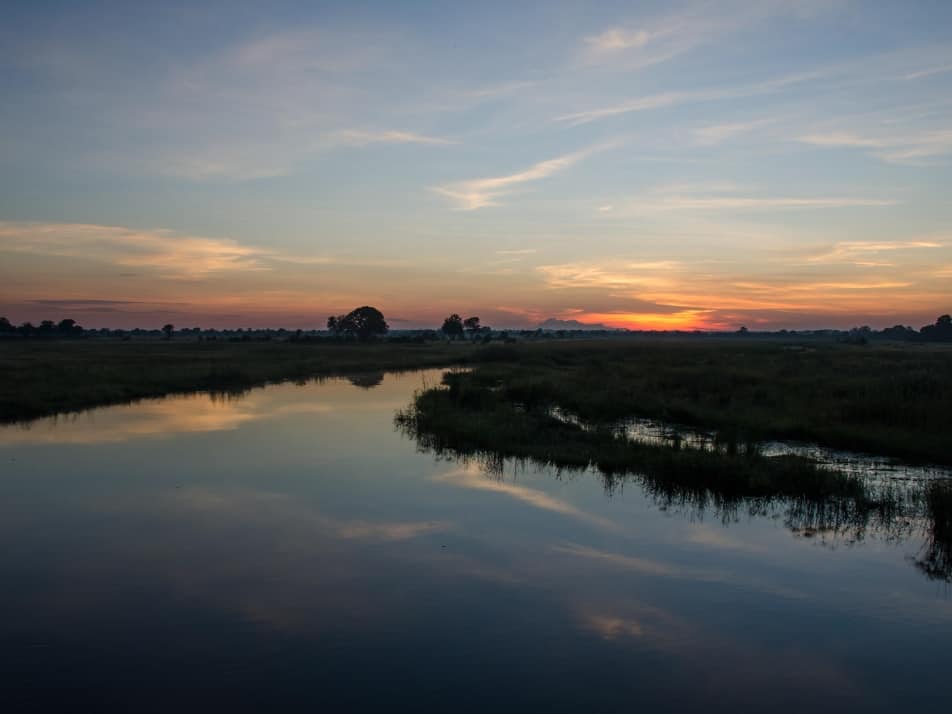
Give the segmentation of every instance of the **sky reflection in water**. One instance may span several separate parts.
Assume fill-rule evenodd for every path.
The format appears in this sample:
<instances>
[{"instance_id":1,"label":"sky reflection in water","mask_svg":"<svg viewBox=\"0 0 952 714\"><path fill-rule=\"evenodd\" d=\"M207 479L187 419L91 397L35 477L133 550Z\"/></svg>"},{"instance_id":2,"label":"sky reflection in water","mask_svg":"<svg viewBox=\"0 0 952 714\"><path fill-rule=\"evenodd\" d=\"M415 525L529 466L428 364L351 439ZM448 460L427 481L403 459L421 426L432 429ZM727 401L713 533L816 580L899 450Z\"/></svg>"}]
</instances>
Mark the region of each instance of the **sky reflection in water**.
<instances>
[{"instance_id":1,"label":"sky reflection in water","mask_svg":"<svg viewBox=\"0 0 952 714\"><path fill-rule=\"evenodd\" d=\"M437 460L394 430L392 417L424 382L437 383L440 372L387 375L379 384L336 381L255 389L242 398L176 397L0 429L0 627L7 692L20 707L67 703L76 708L153 710L214 707L230 709L386 706L455 710L540 707L569 710L642 706L712 711L769 707L772 711L943 709L952 603L948 587L925 579L911 564L920 542L885 542L872 536L855 545L797 537L777 519L756 517L724 525L714 514L663 512L632 483L608 496L595 474L569 475L509 465L501 478L486 476L477 465Z\"/></svg>"}]
</instances>

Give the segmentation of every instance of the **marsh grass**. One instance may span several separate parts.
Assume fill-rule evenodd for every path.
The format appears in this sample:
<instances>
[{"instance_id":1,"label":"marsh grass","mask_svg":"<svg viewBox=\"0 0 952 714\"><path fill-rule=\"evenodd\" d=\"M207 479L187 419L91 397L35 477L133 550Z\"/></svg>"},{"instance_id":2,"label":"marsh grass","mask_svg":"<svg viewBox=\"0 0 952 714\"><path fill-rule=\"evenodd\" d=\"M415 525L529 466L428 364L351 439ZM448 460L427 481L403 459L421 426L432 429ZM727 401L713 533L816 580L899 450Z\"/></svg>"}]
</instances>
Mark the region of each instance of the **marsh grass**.
<instances>
[{"instance_id":1,"label":"marsh grass","mask_svg":"<svg viewBox=\"0 0 952 714\"><path fill-rule=\"evenodd\" d=\"M865 509L874 507L859 479L818 467L799 457L763 457L756 451L710 451L643 444L628 439L608 426L592 429L552 417L545 409L512 401L506 391L472 384L469 373L450 374L448 389L428 389L417 394L412 404L396 415L396 423L426 448L438 452L450 451L458 455L497 454L526 459L556 468L597 469L611 483L614 478L638 473L643 478L648 490L665 499L714 499L727 503L747 499L801 498L811 500L847 499Z\"/></svg>"},{"instance_id":2,"label":"marsh grass","mask_svg":"<svg viewBox=\"0 0 952 714\"><path fill-rule=\"evenodd\" d=\"M482 364L472 375L470 387L492 386L502 391L507 400L531 407L553 404L593 425L612 423L624 418L643 417L715 430L725 443L742 449L744 444L773 439L787 439L926 462L952 464L952 349L942 345L885 345L862 347L818 342L802 350L780 342L736 341L622 340L525 346L517 360Z\"/></svg>"},{"instance_id":3,"label":"marsh grass","mask_svg":"<svg viewBox=\"0 0 952 714\"><path fill-rule=\"evenodd\" d=\"M561 407L545 390L526 389L523 382L510 389L501 371L478 368L471 371L446 374L443 387L424 388L394 419L398 428L415 440L421 449L445 457L476 461L490 474L501 474L507 458L572 472L593 469L599 473L609 493L634 480L661 509L689 510L698 517L710 512L725 522L737 519L741 513L756 515L780 514L786 527L798 535L823 541L858 542L871 532L884 539L898 541L925 535L928 545L916 565L932 578L952 579L952 526L952 488L935 486L925 490L923 484L868 483L859 477L825 468L798 456L767 457L751 444L726 436L717 449L680 448L667 444L639 443L608 425L590 425L554 416L551 409Z\"/></svg>"}]
</instances>

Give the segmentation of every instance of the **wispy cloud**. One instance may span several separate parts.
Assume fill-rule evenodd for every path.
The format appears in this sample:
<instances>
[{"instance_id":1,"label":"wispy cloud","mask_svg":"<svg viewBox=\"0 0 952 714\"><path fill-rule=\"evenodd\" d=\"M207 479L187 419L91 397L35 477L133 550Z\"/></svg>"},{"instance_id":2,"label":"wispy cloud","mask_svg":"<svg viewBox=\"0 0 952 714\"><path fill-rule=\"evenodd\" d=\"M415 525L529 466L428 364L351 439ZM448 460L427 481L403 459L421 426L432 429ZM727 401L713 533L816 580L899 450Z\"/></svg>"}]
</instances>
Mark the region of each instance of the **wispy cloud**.
<instances>
[{"instance_id":1,"label":"wispy cloud","mask_svg":"<svg viewBox=\"0 0 952 714\"><path fill-rule=\"evenodd\" d=\"M634 98L618 104L572 112L555 117L555 121L575 126L622 114L669 107L691 101L702 101L706 98L714 96L711 92L668 92L644 97Z\"/></svg>"},{"instance_id":2,"label":"wispy cloud","mask_svg":"<svg viewBox=\"0 0 952 714\"><path fill-rule=\"evenodd\" d=\"M807 258L812 262L845 262L860 265L889 265L870 258L882 252L890 253L913 250L942 248L945 244L932 240L908 240L906 241L842 241L835 244L830 250L815 254Z\"/></svg>"},{"instance_id":3,"label":"wispy cloud","mask_svg":"<svg viewBox=\"0 0 952 714\"><path fill-rule=\"evenodd\" d=\"M751 121L720 124L697 128L693 132L696 142L701 145L712 145L719 144L740 135L746 134L773 123L777 120L770 117Z\"/></svg>"},{"instance_id":4,"label":"wispy cloud","mask_svg":"<svg viewBox=\"0 0 952 714\"><path fill-rule=\"evenodd\" d=\"M723 0L717 3L693 3L674 13L613 25L598 33L584 37L579 52L580 63L587 65L603 65L608 64L629 70L647 67L671 60L703 46L722 41L730 35L752 27L773 17L788 16L806 17L826 10L835 3L812 2L791 3L784 0L763 0L755 4Z\"/></svg>"},{"instance_id":5,"label":"wispy cloud","mask_svg":"<svg viewBox=\"0 0 952 714\"><path fill-rule=\"evenodd\" d=\"M844 131L835 131L823 133L813 133L800 136L798 142L825 148L843 148L864 149L881 160L891 163L920 163L926 160L952 153L952 129L941 129L931 130L907 127L904 131L890 133L866 134Z\"/></svg>"},{"instance_id":6,"label":"wispy cloud","mask_svg":"<svg viewBox=\"0 0 952 714\"><path fill-rule=\"evenodd\" d=\"M99 260L126 267L149 268L166 277L189 278L201 278L213 273L269 270L263 259L268 255L267 251L242 245L230 239L184 235L166 230L139 230L121 227L83 224L0 222L0 250L43 255Z\"/></svg>"},{"instance_id":7,"label":"wispy cloud","mask_svg":"<svg viewBox=\"0 0 952 714\"><path fill-rule=\"evenodd\" d=\"M632 98L616 104L585 109L555 116L554 120L569 126L576 126L611 117L630 113L667 108L684 104L719 101L755 96L779 91L787 87L809 81L825 75L827 69L788 75L765 81L731 87L672 91Z\"/></svg>"},{"instance_id":8,"label":"wispy cloud","mask_svg":"<svg viewBox=\"0 0 952 714\"><path fill-rule=\"evenodd\" d=\"M666 18L651 24L639 27L630 27L618 26L608 28L601 32L584 38L580 56L581 63L589 65L610 63L621 64L628 69L647 67L664 62L690 49L700 43L701 37L693 33L677 18Z\"/></svg>"},{"instance_id":9,"label":"wispy cloud","mask_svg":"<svg viewBox=\"0 0 952 714\"><path fill-rule=\"evenodd\" d=\"M345 266L363 268L398 268L410 265L411 260L325 255L298 255L243 244L233 239L190 235L166 229L139 229L117 226L86 224L0 221L0 251L93 261L120 268L135 267L143 272L128 274L132 277L143 277L146 273L153 277L197 280L217 274L251 273L273 271L291 264L302 266Z\"/></svg>"},{"instance_id":10,"label":"wispy cloud","mask_svg":"<svg viewBox=\"0 0 952 714\"><path fill-rule=\"evenodd\" d=\"M499 198L512 192L522 185L548 178L567 169L597 152L607 149L610 145L604 144L550 159L541 161L519 172L501 176L461 181L434 187L431 190L452 200L458 210L469 211L487 207L500 205Z\"/></svg>"},{"instance_id":11,"label":"wispy cloud","mask_svg":"<svg viewBox=\"0 0 952 714\"><path fill-rule=\"evenodd\" d=\"M831 209L858 207L884 207L894 205L898 202L893 199L873 197L831 196L780 196L740 195L740 188L728 183L716 184L661 186L646 192L643 197L614 205L611 215L645 215L658 213L709 212L771 211L776 210Z\"/></svg>"},{"instance_id":12,"label":"wispy cloud","mask_svg":"<svg viewBox=\"0 0 952 714\"><path fill-rule=\"evenodd\" d=\"M358 147L381 143L390 144L415 144L444 146L459 143L456 141L439 137L433 137L405 131L390 130L378 131L368 131L349 129L332 133L329 138L336 143Z\"/></svg>"},{"instance_id":13,"label":"wispy cloud","mask_svg":"<svg viewBox=\"0 0 952 714\"><path fill-rule=\"evenodd\" d=\"M886 206L895 205L896 201L889 199L855 198L845 197L731 197L681 197L645 205L645 209L651 211L712 210L756 210L810 208L842 208L864 206Z\"/></svg>"},{"instance_id":14,"label":"wispy cloud","mask_svg":"<svg viewBox=\"0 0 952 714\"><path fill-rule=\"evenodd\" d=\"M903 78L907 80L916 80L936 75L948 73L952 72L952 63L929 67L907 73Z\"/></svg>"},{"instance_id":15,"label":"wispy cloud","mask_svg":"<svg viewBox=\"0 0 952 714\"><path fill-rule=\"evenodd\" d=\"M661 30L629 29L621 27L612 27L597 35L586 37L584 41L593 52L600 53L607 53L636 48L641 48L656 42L670 33Z\"/></svg>"},{"instance_id":16,"label":"wispy cloud","mask_svg":"<svg viewBox=\"0 0 952 714\"><path fill-rule=\"evenodd\" d=\"M543 275L546 286L553 288L570 288L629 289L636 286L663 285L670 284L669 274L681 268L677 261L631 261L620 260L607 263L603 262L591 263L581 262L537 266L537 271Z\"/></svg>"},{"instance_id":17,"label":"wispy cloud","mask_svg":"<svg viewBox=\"0 0 952 714\"><path fill-rule=\"evenodd\" d=\"M734 8L724 6L713 12L703 6L695 6L679 12L608 27L599 33L584 37L579 53L581 64L620 66L627 70L649 67L672 59L752 22L760 14L755 12L733 12Z\"/></svg>"},{"instance_id":18,"label":"wispy cloud","mask_svg":"<svg viewBox=\"0 0 952 714\"><path fill-rule=\"evenodd\" d=\"M532 81L520 80L485 86L463 91L466 96L476 99L490 98L510 95L516 92L533 87L536 83Z\"/></svg>"}]
</instances>

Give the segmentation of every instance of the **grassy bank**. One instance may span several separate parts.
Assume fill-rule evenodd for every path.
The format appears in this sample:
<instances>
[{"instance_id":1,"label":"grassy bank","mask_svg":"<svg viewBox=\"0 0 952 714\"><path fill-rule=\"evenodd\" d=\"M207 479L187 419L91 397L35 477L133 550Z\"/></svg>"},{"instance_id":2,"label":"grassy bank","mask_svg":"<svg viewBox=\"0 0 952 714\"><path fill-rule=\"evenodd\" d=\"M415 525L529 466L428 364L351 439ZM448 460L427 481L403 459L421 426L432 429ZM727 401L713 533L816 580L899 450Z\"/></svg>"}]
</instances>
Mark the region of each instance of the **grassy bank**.
<instances>
[{"instance_id":1,"label":"grassy bank","mask_svg":"<svg viewBox=\"0 0 952 714\"><path fill-rule=\"evenodd\" d=\"M553 417L547 411L511 401L503 389L474 385L469 374L451 374L448 389L432 388L417 395L411 406L396 415L396 422L425 448L439 453L450 452L456 456L482 457L488 463L494 458L515 457L558 468L584 469L593 466L608 478L636 473L645 477L651 488L672 498L689 498L711 493L723 501L785 497L819 500L844 497L870 507L859 480L820 469L802 458L764 458L755 451L724 453L641 444L624 438L609 428L588 429Z\"/></svg>"},{"instance_id":2,"label":"grassy bank","mask_svg":"<svg viewBox=\"0 0 952 714\"><path fill-rule=\"evenodd\" d=\"M497 348L498 364L485 364L475 371L460 388L475 389L490 386L501 391L507 400L531 408L557 406L591 423L609 423L625 417L639 416L719 430L725 440L738 442L779 438L812 441L830 446L946 464L952 463L949 435L952 424L952 349L946 346L910 345L857 346L819 342L807 345L744 340L726 341L676 341L659 339L526 345L521 351Z\"/></svg>"},{"instance_id":3,"label":"grassy bank","mask_svg":"<svg viewBox=\"0 0 952 714\"><path fill-rule=\"evenodd\" d=\"M467 357L468 345L366 344L268 342L254 343L153 341L149 342L76 341L0 342L0 421L12 421L181 392L209 390L237 390L272 382L324 375L446 366Z\"/></svg>"}]
</instances>

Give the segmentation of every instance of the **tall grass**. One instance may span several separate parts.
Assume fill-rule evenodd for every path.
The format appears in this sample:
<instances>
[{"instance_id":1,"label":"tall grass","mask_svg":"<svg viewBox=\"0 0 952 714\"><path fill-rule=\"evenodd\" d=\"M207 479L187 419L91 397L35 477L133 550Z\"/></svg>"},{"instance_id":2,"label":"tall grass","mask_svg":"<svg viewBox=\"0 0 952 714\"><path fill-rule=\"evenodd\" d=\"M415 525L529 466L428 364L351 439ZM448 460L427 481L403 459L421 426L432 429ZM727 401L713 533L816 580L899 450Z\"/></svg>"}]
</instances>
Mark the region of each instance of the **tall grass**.
<instances>
[{"instance_id":1,"label":"tall grass","mask_svg":"<svg viewBox=\"0 0 952 714\"><path fill-rule=\"evenodd\" d=\"M519 356L504 363L486 363L475 371L478 384L498 386L509 400L529 405L554 404L591 423L609 423L625 417L639 416L714 429L738 443L778 438L812 441L829 446L897 456L912 460L952 464L949 434L952 429L952 350L947 346L911 345L863 347L818 343L802 350L784 343L642 340L527 346Z\"/></svg>"}]
</instances>

